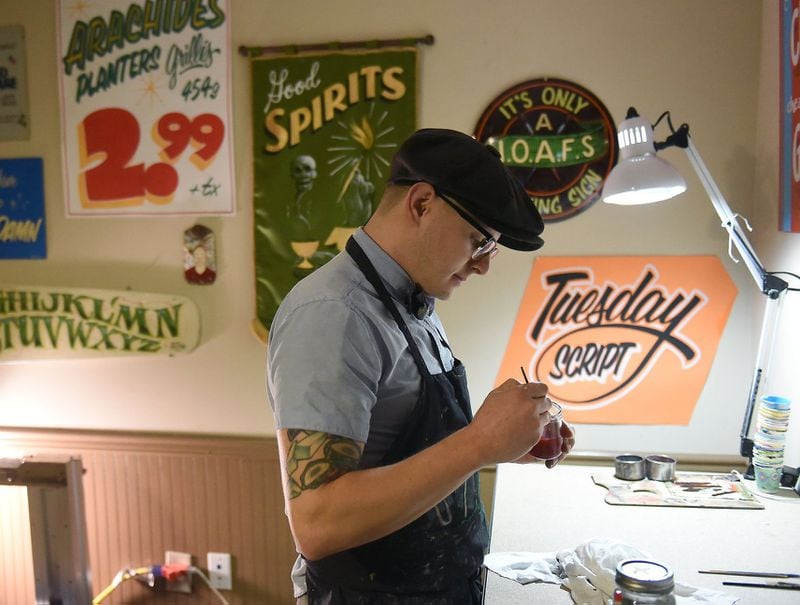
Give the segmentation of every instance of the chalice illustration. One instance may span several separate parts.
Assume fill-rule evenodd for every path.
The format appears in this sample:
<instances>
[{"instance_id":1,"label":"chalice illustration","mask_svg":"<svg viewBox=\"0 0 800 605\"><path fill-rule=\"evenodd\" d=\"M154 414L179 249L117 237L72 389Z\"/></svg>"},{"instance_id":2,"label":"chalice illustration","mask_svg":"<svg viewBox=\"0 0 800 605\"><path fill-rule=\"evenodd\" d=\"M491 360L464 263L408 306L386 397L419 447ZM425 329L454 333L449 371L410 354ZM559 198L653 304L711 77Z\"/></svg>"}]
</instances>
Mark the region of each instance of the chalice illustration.
<instances>
[{"instance_id":1,"label":"chalice illustration","mask_svg":"<svg viewBox=\"0 0 800 605\"><path fill-rule=\"evenodd\" d=\"M290 244L293 251L300 257L300 261L296 266L297 268L306 269L312 269L313 267L309 259L317 250L319 246L319 241L292 241Z\"/></svg>"}]
</instances>

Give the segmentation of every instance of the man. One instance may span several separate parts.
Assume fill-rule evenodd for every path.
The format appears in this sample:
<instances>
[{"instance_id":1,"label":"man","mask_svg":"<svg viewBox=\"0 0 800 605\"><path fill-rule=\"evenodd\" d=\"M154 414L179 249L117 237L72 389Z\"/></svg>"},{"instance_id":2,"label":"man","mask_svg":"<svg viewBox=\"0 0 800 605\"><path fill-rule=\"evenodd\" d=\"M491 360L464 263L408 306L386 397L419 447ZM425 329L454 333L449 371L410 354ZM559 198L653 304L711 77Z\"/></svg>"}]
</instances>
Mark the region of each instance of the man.
<instances>
[{"instance_id":1,"label":"man","mask_svg":"<svg viewBox=\"0 0 800 605\"><path fill-rule=\"evenodd\" d=\"M276 420L287 515L300 557L293 573L296 597L307 591L308 604L468 604L481 602L480 569L488 539L478 488L477 472L484 466L511 461L533 461L528 452L537 441L548 418L547 386L538 383L522 384L511 378L490 393L472 419L463 366L452 354L432 301L445 300L470 276L486 274L500 244L522 251L541 247L542 220L525 191L503 165L496 151L459 132L437 129L416 131L401 147L392 162L389 184L373 217L350 239L344 252L298 284L281 304L272 325L269 346L268 389ZM574 445L573 430L564 423L562 456L546 464L553 467Z\"/></svg>"}]
</instances>

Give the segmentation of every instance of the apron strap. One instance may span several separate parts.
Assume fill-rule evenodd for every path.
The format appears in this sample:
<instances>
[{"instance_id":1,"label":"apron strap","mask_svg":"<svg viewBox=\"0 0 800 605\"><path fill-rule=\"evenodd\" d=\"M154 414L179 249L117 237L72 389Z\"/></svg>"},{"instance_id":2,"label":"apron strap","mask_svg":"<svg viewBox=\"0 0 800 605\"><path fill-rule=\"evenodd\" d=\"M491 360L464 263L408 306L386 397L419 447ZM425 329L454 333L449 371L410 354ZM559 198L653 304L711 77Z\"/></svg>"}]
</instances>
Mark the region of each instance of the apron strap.
<instances>
[{"instance_id":1,"label":"apron strap","mask_svg":"<svg viewBox=\"0 0 800 605\"><path fill-rule=\"evenodd\" d=\"M351 256L367 279L375 289L380 299L388 309L404 336L409 346L410 351L422 376L429 376L430 373L412 336L395 303L373 265L359 244L351 236L348 240L345 247L347 252Z\"/></svg>"},{"instance_id":2,"label":"apron strap","mask_svg":"<svg viewBox=\"0 0 800 605\"><path fill-rule=\"evenodd\" d=\"M439 362L440 367L443 373L447 372L446 366L440 351L439 345L435 336L431 332L427 332L431 343L432 350L434 351L435 355ZM449 349L445 342L444 344Z\"/></svg>"}]
</instances>

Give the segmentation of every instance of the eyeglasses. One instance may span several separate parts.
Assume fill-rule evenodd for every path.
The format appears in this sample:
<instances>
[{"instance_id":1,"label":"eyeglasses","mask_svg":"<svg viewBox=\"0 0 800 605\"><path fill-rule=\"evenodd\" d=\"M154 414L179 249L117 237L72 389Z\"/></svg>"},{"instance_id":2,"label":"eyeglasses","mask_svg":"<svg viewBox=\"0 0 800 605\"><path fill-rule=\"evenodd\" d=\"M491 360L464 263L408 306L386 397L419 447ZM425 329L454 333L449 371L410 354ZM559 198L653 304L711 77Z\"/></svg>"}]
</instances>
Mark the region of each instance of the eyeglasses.
<instances>
[{"instance_id":1,"label":"eyeglasses","mask_svg":"<svg viewBox=\"0 0 800 605\"><path fill-rule=\"evenodd\" d=\"M491 259L499 252L496 239L473 217L456 202L452 199L442 193L434 187L436 194L452 208L468 223L484 237L477 245L471 257L473 261L481 260L488 255Z\"/></svg>"}]
</instances>

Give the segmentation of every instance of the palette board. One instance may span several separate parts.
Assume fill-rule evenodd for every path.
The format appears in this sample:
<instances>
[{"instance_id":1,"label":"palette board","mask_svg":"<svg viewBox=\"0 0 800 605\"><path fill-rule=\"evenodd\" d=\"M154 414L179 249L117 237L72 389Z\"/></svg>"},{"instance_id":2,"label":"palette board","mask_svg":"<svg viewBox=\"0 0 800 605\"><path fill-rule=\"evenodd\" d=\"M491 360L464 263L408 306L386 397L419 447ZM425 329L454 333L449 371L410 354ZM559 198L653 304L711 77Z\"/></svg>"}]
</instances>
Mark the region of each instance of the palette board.
<instances>
[{"instance_id":1,"label":"palette board","mask_svg":"<svg viewBox=\"0 0 800 605\"><path fill-rule=\"evenodd\" d=\"M764 509L763 505L734 474L715 474L688 472L676 472L674 480L665 482L646 479L635 481L622 480L614 476L613 470L592 473L592 480L596 484L607 489L605 500L608 504L617 505L660 506L713 508Z\"/></svg>"}]
</instances>

